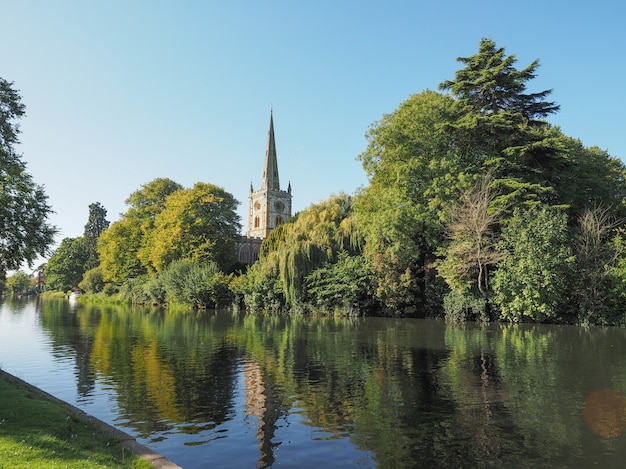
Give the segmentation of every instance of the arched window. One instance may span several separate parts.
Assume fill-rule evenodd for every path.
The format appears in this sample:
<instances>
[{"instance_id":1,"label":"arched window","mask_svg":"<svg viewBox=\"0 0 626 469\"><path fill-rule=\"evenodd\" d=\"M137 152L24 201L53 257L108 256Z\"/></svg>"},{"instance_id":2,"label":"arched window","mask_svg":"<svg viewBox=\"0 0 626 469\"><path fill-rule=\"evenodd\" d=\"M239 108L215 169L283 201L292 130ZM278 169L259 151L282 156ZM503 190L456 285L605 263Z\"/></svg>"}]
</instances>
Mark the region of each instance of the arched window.
<instances>
[{"instance_id":1,"label":"arched window","mask_svg":"<svg viewBox=\"0 0 626 469\"><path fill-rule=\"evenodd\" d=\"M259 228L260 224L260 217L258 216L257 215L254 219L254 228Z\"/></svg>"},{"instance_id":2,"label":"arched window","mask_svg":"<svg viewBox=\"0 0 626 469\"><path fill-rule=\"evenodd\" d=\"M239 262L246 264L250 263L251 259L250 245L244 244L240 246L239 257Z\"/></svg>"},{"instance_id":3,"label":"arched window","mask_svg":"<svg viewBox=\"0 0 626 469\"><path fill-rule=\"evenodd\" d=\"M283 220L281 216L276 216L275 221L275 226L277 226L283 222Z\"/></svg>"}]
</instances>

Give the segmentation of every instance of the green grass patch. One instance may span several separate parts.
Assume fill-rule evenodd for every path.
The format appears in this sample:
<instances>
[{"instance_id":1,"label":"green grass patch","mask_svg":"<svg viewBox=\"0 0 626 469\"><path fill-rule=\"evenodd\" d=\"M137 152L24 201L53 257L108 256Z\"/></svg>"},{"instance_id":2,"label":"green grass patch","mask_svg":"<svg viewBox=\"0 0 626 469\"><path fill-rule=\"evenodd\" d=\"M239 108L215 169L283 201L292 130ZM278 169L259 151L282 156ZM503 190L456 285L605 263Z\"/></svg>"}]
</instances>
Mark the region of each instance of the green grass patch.
<instances>
[{"instance_id":1,"label":"green grass patch","mask_svg":"<svg viewBox=\"0 0 626 469\"><path fill-rule=\"evenodd\" d=\"M84 419L69 407L59 402L49 400L37 392L18 383L6 379L0 374L0 466L14 469L51 468L130 468L145 469L153 467L150 463L132 454L130 450L122 446L118 440L102 430L93 422Z\"/></svg>"}]
</instances>

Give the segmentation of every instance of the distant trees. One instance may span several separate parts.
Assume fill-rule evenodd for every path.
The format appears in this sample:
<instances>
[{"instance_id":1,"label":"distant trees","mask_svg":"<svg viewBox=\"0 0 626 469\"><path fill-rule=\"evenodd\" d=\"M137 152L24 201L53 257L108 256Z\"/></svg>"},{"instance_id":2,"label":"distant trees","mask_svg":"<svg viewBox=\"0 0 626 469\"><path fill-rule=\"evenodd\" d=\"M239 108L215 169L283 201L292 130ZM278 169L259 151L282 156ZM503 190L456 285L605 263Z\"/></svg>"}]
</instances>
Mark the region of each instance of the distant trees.
<instances>
[{"instance_id":1,"label":"distant trees","mask_svg":"<svg viewBox=\"0 0 626 469\"><path fill-rule=\"evenodd\" d=\"M85 270L93 269L99 265L99 259L97 249L97 241L102 232L109 226L109 222L106 219L107 210L98 202L89 205L89 215L88 220L84 228L83 241L84 239L84 247L87 253L87 260L85 266Z\"/></svg>"},{"instance_id":2,"label":"distant trees","mask_svg":"<svg viewBox=\"0 0 626 469\"><path fill-rule=\"evenodd\" d=\"M183 187L169 178L157 178L131 194L126 202L129 208L119 221L115 222L99 236L97 247L105 281L123 284L128 279L148 273L149 263L149 254L148 237L154 228L156 217L164 210L167 197Z\"/></svg>"},{"instance_id":3,"label":"distant trees","mask_svg":"<svg viewBox=\"0 0 626 469\"><path fill-rule=\"evenodd\" d=\"M45 271L48 289L66 291L77 286L90 293L104 292L110 294L121 291L122 296L135 303L160 304L167 302L181 302L197 307L208 307L227 304L232 295L228 286L231 279L228 274L236 264L236 248L240 227L236 207L238 203L234 197L223 189L212 184L198 183L191 189L186 189L168 178L159 178L144 185L127 199L128 211L117 221L109 226L106 216L106 210L99 202L89 205L89 217L83 237L65 239L49 260Z\"/></svg>"},{"instance_id":4,"label":"distant trees","mask_svg":"<svg viewBox=\"0 0 626 469\"><path fill-rule=\"evenodd\" d=\"M201 263L214 261L220 270L226 271L232 268L235 262L235 244L239 235L240 226L236 208L238 203L234 197L223 189L212 184L198 183L188 190L168 179L161 178L148 183L131 195L127 201L129 210L99 237L98 248L102 270L105 281L122 283L131 278L162 271L173 261L185 259Z\"/></svg>"},{"instance_id":5,"label":"distant trees","mask_svg":"<svg viewBox=\"0 0 626 469\"><path fill-rule=\"evenodd\" d=\"M197 183L190 189L180 189L170 194L165 201L164 209L155 216L153 229L147 235L147 239L140 250L140 256L150 270L159 272L165 269L171 262L181 259L188 259L199 263L212 261L223 271L232 269L235 263L236 243L241 228L236 210L238 202L230 193L215 185L204 183Z\"/></svg>"},{"instance_id":6,"label":"distant trees","mask_svg":"<svg viewBox=\"0 0 626 469\"><path fill-rule=\"evenodd\" d=\"M65 291L78 287L86 272L99 267L99 260L96 247L99 236L108 227L109 223L105 218L107 211L98 201L89 205L89 214L83 236L74 238L64 238L60 245L49 259L44 269L47 289ZM90 290L95 285L91 283Z\"/></svg>"},{"instance_id":7,"label":"distant trees","mask_svg":"<svg viewBox=\"0 0 626 469\"><path fill-rule=\"evenodd\" d=\"M18 270L9 277L7 278L6 282L5 287L8 292L13 295L23 295L34 294L36 290L34 283L34 279L32 279L29 275L22 271Z\"/></svg>"},{"instance_id":8,"label":"distant trees","mask_svg":"<svg viewBox=\"0 0 626 469\"><path fill-rule=\"evenodd\" d=\"M27 173L25 164L16 152L15 147L19 142L19 126L15 121L24 116L25 108L18 93L13 87L12 83L0 77L0 279L5 278L7 271L17 269L25 262L31 265L40 256L45 256L53 242L56 228L46 222L52 210L49 205L43 187L34 183L30 174Z\"/></svg>"},{"instance_id":9,"label":"distant trees","mask_svg":"<svg viewBox=\"0 0 626 469\"><path fill-rule=\"evenodd\" d=\"M49 259L45 269L46 288L50 290L57 290L66 292L77 286L82 279L85 272L85 266L89 257L89 253L85 248L84 237L78 237L76 238L64 238L60 245Z\"/></svg>"}]
</instances>

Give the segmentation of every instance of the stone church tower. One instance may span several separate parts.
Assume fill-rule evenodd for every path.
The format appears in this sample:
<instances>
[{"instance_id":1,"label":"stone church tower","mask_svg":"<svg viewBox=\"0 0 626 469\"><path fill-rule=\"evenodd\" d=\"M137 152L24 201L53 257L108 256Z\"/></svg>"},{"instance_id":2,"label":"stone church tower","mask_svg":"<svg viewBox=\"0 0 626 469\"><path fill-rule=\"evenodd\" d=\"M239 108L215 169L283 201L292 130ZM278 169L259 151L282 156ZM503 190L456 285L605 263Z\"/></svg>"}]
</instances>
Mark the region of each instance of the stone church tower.
<instances>
[{"instance_id":1,"label":"stone church tower","mask_svg":"<svg viewBox=\"0 0 626 469\"><path fill-rule=\"evenodd\" d=\"M260 188L255 192L251 183L250 187L247 230L238 245L238 258L240 263L251 264L258 259L261 243L275 227L289 219L292 212L292 202L291 187L289 183L287 191L281 190L279 178L273 122L273 114L271 111L263 174Z\"/></svg>"},{"instance_id":2,"label":"stone church tower","mask_svg":"<svg viewBox=\"0 0 626 469\"><path fill-rule=\"evenodd\" d=\"M273 122L273 113L271 112L264 166L261 187L256 191L250 185L248 221L248 228L245 237L265 239L274 228L291 217L292 203L291 187L289 183L287 191L281 190L280 185Z\"/></svg>"}]
</instances>

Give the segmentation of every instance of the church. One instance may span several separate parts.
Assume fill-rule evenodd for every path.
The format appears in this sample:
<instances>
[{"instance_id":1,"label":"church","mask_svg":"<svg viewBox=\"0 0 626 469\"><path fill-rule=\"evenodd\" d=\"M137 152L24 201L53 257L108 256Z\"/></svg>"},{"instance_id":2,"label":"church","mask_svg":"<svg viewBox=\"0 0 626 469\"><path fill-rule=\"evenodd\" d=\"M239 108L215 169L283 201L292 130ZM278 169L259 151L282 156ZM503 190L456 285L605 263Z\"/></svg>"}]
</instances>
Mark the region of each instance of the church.
<instances>
[{"instance_id":1,"label":"church","mask_svg":"<svg viewBox=\"0 0 626 469\"><path fill-rule=\"evenodd\" d=\"M289 184L286 191L281 190L279 177L273 119L273 111L271 111L264 165L260 188L255 191L252 182L250 186L247 229L246 234L242 238L238 246L238 259L241 264L253 264L258 258L262 240L266 238L275 227L289 219L292 213L292 202L291 185Z\"/></svg>"}]
</instances>

